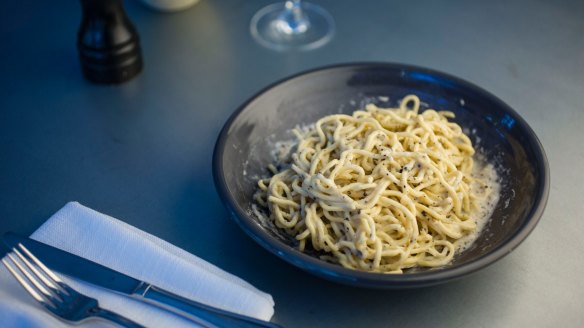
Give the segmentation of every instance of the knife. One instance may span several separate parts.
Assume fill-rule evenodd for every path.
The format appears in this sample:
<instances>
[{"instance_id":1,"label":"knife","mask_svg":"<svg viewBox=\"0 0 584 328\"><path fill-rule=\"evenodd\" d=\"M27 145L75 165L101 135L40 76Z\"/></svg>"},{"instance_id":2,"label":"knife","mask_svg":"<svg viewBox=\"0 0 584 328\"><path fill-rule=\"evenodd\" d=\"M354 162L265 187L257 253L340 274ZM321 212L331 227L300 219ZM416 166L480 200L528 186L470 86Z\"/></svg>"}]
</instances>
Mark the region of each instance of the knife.
<instances>
[{"instance_id":1,"label":"knife","mask_svg":"<svg viewBox=\"0 0 584 328\"><path fill-rule=\"evenodd\" d=\"M281 327L275 324L250 317L230 312L191 300L185 298L143 281L134 278L86 259L32 239L9 232L4 234L3 241L10 249L20 243L24 245L48 267L61 273L122 294L128 295L134 298L179 315L205 327L269 327L274 328Z\"/></svg>"}]
</instances>

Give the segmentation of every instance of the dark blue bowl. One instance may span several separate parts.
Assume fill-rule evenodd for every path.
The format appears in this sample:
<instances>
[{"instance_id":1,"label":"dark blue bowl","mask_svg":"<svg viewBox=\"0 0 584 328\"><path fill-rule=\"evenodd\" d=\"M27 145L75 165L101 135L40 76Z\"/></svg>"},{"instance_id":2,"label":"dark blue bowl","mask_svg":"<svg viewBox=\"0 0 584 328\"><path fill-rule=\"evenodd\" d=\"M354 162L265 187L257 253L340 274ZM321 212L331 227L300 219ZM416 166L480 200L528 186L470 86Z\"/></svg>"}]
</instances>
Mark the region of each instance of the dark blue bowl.
<instances>
[{"instance_id":1,"label":"dark blue bowl","mask_svg":"<svg viewBox=\"0 0 584 328\"><path fill-rule=\"evenodd\" d=\"M226 123L216 143L213 161L213 174L219 195L235 221L246 233L262 246L280 258L315 275L338 282L358 286L376 288L398 288L428 286L457 279L481 269L503 257L517 247L535 227L543 213L549 193L549 169L543 148L533 131L515 111L493 95L470 83L449 75L420 67L383 63L359 63L327 67L302 73L277 82L261 91L236 110ZM291 240L277 231L261 225L251 211L257 178L268 176L266 166L271 163L270 146L273 141L290 139L289 130L298 124L312 123L322 116L340 112L350 113L371 101L381 106L396 106L396 101L408 94L416 94L425 103L438 110L450 110L456 113L455 121L470 132L474 144L496 167L503 184L500 199L487 225L473 246L455 257L452 263L441 268L413 270L400 275L372 273L353 270L325 262L309 254L298 252Z\"/></svg>"}]
</instances>

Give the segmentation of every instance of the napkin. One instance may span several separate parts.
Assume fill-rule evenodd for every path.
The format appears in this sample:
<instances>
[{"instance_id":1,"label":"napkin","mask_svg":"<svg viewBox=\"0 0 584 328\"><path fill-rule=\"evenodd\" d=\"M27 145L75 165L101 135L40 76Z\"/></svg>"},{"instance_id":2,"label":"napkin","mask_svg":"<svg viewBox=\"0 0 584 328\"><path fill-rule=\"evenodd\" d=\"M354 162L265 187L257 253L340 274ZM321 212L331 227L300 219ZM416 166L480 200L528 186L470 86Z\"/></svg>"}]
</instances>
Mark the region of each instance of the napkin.
<instances>
[{"instance_id":1,"label":"napkin","mask_svg":"<svg viewBox=\"0 0 584 328\"><path fill-rule=\"evenodd\" d=\"M93 210L75 202L69 202L30 236L32 238L88 259L133 277L150 283L184 297L219 308L264 320L269 321L274 312L274 302L271 295L263 292L241 279L197 257L158 238L116 219ZM63 277L63 280L79 291L98 300L101 307L112 310L148 327L195 327L192 322L179 316L123 295L116 294L100 287L94 286L77 279ZM63 327L63 322L51 315L22 288L5 268L0 266L0 319L2 327ZM103 327L113 325L103 320L91 320L83 323L81 327Z\"/></svg>"}]
</instances>

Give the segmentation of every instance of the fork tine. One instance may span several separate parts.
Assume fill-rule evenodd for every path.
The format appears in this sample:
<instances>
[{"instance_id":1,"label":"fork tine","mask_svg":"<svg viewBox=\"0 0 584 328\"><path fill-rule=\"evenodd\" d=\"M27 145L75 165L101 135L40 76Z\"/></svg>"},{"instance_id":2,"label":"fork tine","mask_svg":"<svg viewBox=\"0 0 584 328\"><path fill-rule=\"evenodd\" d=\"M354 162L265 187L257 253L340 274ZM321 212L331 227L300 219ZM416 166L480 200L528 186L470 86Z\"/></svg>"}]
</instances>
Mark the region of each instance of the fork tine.
<instances>
[{"instance_id":1,"label":"fork tine","mask_svg":"<svg viewBox=\"0 0 584 328\"><path fill-rule=\"evenodd\" d=\"M98 300L80 293L71 288L49 269L25 247L21 244L17 244L19 249L15 247L6 257L1 259L2 263L30 295L54 315L68 322L79 322L90 317L98 317L118 324L122 326L142 328L143 326L112 311L106 310L100 307Z\"/></svg>"},{"instance_id":2,"label":"fork tine","mask_svg":"<svg viewBox=\"0 0 584 328\"><path fill-rule=\"evenodd\" d=\"M17 247L19 247L37 266L44 274L40 274L32 264L30 265L31 269L34 268L36 274L48 281L52 289L58 297L62 298L65 295L72 295L76 293L73 289L63 282L62 279L46 266L22 244L18 243ZM31 263L27 261L29 264Z\"/></svg>"},{"instance_id":3,"label":"fork tine","mask_svg":"<svg viewBox=\"0 0 584 328\"><path fill-rule=\"evenodd\" d=\"M20 258L20 259L36 276L38 278L50 289L54 291L57 291L58 287L49 279L44 275L39 272L37 268L28 261L17 249L13 248L14 253ZM23 250L37 265L42 262L37 259L25 248ZM20 246L24 247L20 243L19 246Z\"/></svg>"},{"instance_id":4,"label":"fork tine","mask_svg":"<svg viewBox=\"0 0 584 328\"><path fill-rule=\"evenodd\" d=\"M2 261L3 265L8 269L11 274L15 277L22 287L24 287L27 292L34 298L39 302L44 304L48 304L40 295L26 280L21 274L16 271L19 270L15 268L8 262L10 261L3 258ZM11 258L11 261L15 264L14 259Z\"/></svg>"},{"instance_id":5,"label":"fork tine","mask_svg":"<svg viewBox=\"0 0 584 328\"><path fill-rule=\"evenodd\" d=\"M53 271L48 268L22 244L18 242L18 247L31 259L32 259L35 264L45 273L52 279L56 282L58 283L62 283L62 281Z\"/></svg>"},{"instance_id":6,"label":"fork tine","mask_svg":"<svg viewBox=\"0 0 584 328\"><path fill-rule=\"evenodd\" d=\"M51 293L46 289L44 285L40 282L14 257L13 253L9 253L8 256L11 261L12 259L12 263L16 265L23 275L27 277L29 281L35 287L43 294L49 298L53 297ZM30 268L30 263L25 259L20 258L22 259L21 260L26 266ZM15 251L15 249L12 250Z\"/></svg>"}]
</instances>

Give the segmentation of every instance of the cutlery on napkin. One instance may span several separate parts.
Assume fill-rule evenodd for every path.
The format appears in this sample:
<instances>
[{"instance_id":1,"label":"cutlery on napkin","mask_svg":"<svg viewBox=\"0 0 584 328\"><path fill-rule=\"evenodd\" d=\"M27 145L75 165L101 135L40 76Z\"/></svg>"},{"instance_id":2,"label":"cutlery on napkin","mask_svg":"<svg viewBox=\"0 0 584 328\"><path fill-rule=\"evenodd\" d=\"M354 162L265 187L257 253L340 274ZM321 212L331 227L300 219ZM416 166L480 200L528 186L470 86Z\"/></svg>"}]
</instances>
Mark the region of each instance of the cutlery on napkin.
<instances>
[{"instance_id":1,"label":"cutlery on napkin","mask_svg":"<svg viewBox=\"0 0 584 328\"><path fill-rule=\"evenodd\" d=\"M202 303L262 320L269 321L274 312L274 303L272 297L239 278L228 273L205 261L158 238L118 220L90 209L76 202L71 202L60 210L31 235L32 238L88 259L138 279L146 281L179 295ZM97 298L104 308L111 308L133 320L148 326L194 327L192 322L184 318L123 295L119 295L76 279L65 277L66 282L88 295ZM32 326L45 327L60 327L64 324L36 304L13 279L3 267L0 271L0 316L4 327L28 327ZM103 326L102 322L87 321L86 326Z\"/></svg>"}]
</instances>

